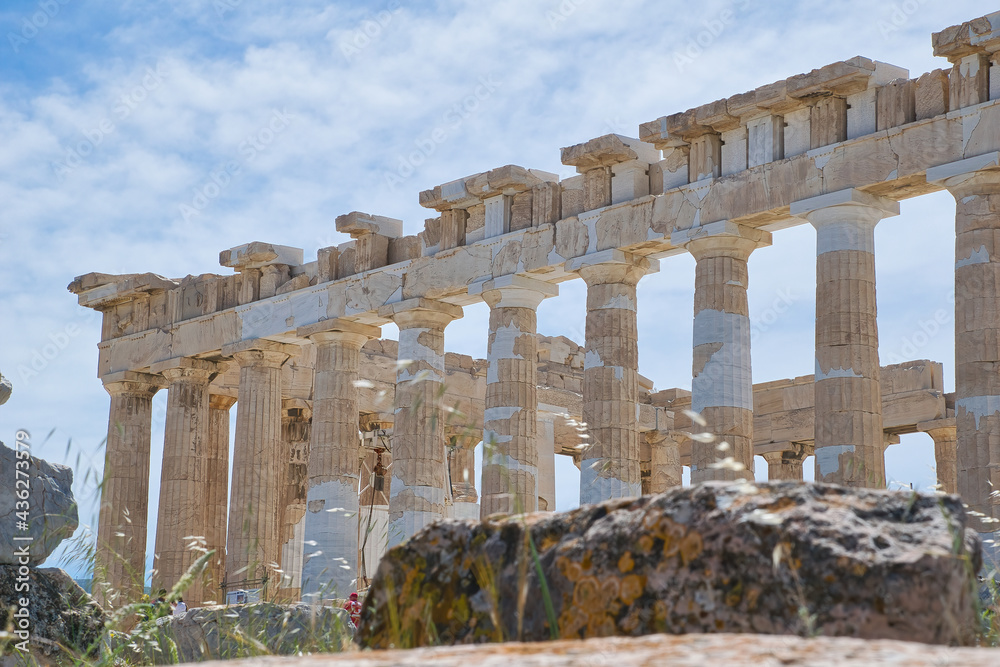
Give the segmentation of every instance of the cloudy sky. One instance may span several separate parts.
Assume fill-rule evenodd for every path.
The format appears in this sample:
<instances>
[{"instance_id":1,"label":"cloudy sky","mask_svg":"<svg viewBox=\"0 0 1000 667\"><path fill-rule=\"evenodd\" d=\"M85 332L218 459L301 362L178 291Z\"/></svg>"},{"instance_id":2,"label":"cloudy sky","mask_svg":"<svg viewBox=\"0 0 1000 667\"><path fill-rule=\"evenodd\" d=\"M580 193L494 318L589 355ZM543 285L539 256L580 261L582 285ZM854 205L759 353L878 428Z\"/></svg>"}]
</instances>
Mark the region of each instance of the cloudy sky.
<instances>
[{"instance_id":1,"label":"cloudy sky","mask_svg":"<svg viewBox=\"0 0 1000 667\"><path fill-rule=\"evenodd\" d=\"M0 13L0 368L14 384L14 395L0 411L0 438L10 444L18 427L31 431L37 456L74 465L82 523L95 525L94 472L101 469L109 399L95 373L100 320L65 290L74 276L93 271L112 273L154 272L172 278L218 271L218 251L255 239L302 248L309 262L319 248L348 240L334 230L334 217L354 209L403 219L405 233L416 234L429 214L416 203L419 190L508 163L572 176L559 161L559 148L611 132L636 136L638 124L860 54L907 68L914 75L949 64L932 56L929 33L991 11L979 0L936 2L707 0L703 2L616 0L383 1L351 2L240 0L4 0ZM879 223L876 234L882 363L927 357L945 363L946 390L953 391L952 271L955 205L947 193L902 202L902 215ZM776 233L774 245L751 256L750 309L758 325L752 352L755 382L812 373L815 272L815 232L802 226ZM683 255L663 261L660 272L639 283L640 370L660 388L690 387L694 261ZM539 332L583 340L584 286L575 280L539 308ZM887 451L889 479L922 487L933 483L933 448L929 437L918 433ZM488 311L481 303L446 330L448 349L485 358ZM578 472L560 456L556 504L563 509L576 504ZM159 394L154 422L152 461L160 459L165 393ZM150 516L155 521L159 470L153 465ZM927 321L943 317L948 324L923 336ZM282 130L255 140L272 121Z\"/></svg>"}]
</instances>

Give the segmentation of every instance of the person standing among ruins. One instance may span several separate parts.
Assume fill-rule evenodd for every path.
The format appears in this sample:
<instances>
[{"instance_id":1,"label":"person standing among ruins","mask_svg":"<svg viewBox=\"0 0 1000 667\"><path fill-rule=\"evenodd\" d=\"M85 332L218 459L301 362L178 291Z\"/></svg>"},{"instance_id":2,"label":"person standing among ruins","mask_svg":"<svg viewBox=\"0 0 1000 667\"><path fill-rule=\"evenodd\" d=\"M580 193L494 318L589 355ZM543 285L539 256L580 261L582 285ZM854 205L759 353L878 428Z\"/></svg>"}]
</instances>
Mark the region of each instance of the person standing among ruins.
<instances>
[{"instance_id":1,"label":"person standing among ruins","mask_svg":"<svg viewBox=\"0 0 1000 667\"><path fill-rule=\"evenodd\" d=\"M358 594L354 592L350 594L349 599L344 605L344 609L349 612L351 621L355 628L359 627L362 605L358 599Z\"/></svg>"}]
</instances>

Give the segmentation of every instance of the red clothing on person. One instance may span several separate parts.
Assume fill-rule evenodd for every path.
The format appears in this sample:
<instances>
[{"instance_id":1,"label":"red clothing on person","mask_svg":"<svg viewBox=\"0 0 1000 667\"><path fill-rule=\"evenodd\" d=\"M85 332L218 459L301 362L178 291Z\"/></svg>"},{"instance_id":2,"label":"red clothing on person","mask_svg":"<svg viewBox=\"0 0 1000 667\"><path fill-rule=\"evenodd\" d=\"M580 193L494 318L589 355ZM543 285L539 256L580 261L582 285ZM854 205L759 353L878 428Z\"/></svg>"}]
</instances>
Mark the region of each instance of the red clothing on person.
<instances>
[{"instance_id":1,"label":"red clothing on person","mask_svg":"<svg viewBox=\"0 0 1000 667\"><path fill-rule=\"evenodd\" d=\"M359 624L361 615L362 605L357 599L347 600L343 608L349 612L352 623L356 626Z\"/></svg>"}]
</instances>

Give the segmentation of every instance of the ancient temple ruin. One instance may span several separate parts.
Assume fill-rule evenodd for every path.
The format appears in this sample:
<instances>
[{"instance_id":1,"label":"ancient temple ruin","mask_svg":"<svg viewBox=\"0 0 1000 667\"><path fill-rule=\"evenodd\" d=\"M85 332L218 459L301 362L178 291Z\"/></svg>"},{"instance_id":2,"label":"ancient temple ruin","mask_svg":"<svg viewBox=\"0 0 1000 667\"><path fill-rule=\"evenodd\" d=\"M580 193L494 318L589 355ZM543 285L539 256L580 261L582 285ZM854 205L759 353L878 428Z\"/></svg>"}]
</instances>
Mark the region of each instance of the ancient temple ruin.
<instances>
[{"instance_id":1,"label":"ancient temple ruin","mask_svg":"<svg viewBox=\"0 0 1000 667\"><path fill-rule=\"evenodd\" d=\"M171 586L197 556L184 539L197 534L216 555L209 587L270 572L288 596L345 594L385 550L438 518L554 509L554 455L571 455L581 469L580 503L658 491L680 483L681 465L690 465L692 482L752 476L754 453L767 458L770 477L802 479L802 459L814 453L817 480L857 486L885 486L884 451L902 433L925 431L934 438L939 483L981 514L978 530L991 533L1000 514L1000 447L1000 246L1000 12L934 33L933 48L951 67L913 77L901 67L857 57L640 125L638 139L610 134L562 150L562 162L578 170L572 179L510 164L421 191L419 203L437 213L417 236L403 236L401 221L356 211L336 218L336 228L353 238L305 263L303 250L256 241L221 253L220 262L235 273L170 280L151 274L79 276L69 287L82 305L104 313L98 373L112 398L98 541L98 578L118 602L136 597L144 575L152 396L166 387L168 397L156 543L155 582ZM899 211L899 201L944 189L956 197L956 393L943 394L944 365L926 360L880 368L875 293L874 227ZM816 367L812 376L753 385L747 295L749 255L784 228L810 223L817 232ZM692 390L652 391L652 383L638 374L636 284L681 252L695 257ZM536 307L573 278L587 282L586 339L582 345L536 332ZM445 353L446 326L479 300L490 305L487 360ZM701 414L711 432L730 443L730 465L718 465L718 443L684 436L693 429L685 409ZM480 499L471 483L472 446L485 442ZM234 460L228 461L229 409L237 409ZM195 588L187 596L195 603L218 598L218 591ZM379 338L388 321L399 327L399 343Z\"/></svg>"}]
</instances>

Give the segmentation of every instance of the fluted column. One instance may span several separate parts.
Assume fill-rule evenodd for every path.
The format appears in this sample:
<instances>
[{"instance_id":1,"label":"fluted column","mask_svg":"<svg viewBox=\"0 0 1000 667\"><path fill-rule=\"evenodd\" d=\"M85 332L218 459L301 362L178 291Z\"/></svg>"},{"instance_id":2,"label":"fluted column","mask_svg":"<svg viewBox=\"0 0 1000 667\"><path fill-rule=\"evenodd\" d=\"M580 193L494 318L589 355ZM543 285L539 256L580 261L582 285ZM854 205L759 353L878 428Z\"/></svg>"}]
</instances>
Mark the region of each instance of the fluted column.
<instances>
[{"instance_id":1,"label":"fluted column","mask_svg":"<svg viewBox=\"0 0 1000 667\"><path fill-rule=\"evenodd\" d=\"M390 548L404 541L428 524L445 516L446 480L446 442L440 401L444 380L444 330L448 323L463 316L462 307L420 298L415 298L385 306L378 311L380 316L393 319L399 329L398 355L393 449L392 495L390 499L388 539Z\"/></svg>"},{"instance_id":2,"label":"fluted column","mask_svg":"<svg viewBox=\"0 0 1000 667\"><path fill-rule=\"evenodd\" d=\"M555 415L550 412L540 412L537 419L537 429L538 473L537 483L538 511L555 511L556 496L555 488Z\"/></svg>"},{"instance_id":3,"label":"fluted column","mask_svg":"<svg viewBox=\"0 0 1000 667\"><path fill-rule=\"evenodd\" d=\"M284 494L283 482L287 464L281 444L281 368L294 352L294 347L265 340L254 340L223 348L223 354L236 360L240 368L227 547L226 578L230 583L267 574L272 582L277 583L274 572L280 560L281 540L279 534L280 502Z\"/></svg>"},{"instance_id":4,"label":"fluted column","mask_svg":"<svg viewBox=\"0 0 1000 667\"><path fill-rule=\"evenodd\" d=\"M682 486L682 465L680 459L680 448L676 440L667 433L659 430L650 430L643 434L650 447L651 458L650 471L649 494L655 494L662 493L671 488Z\"/></svg>"},{"instance_id":5,"label":"fluted column","mask_svg":"<svg viewBox=\"0 0 1000 667\"><path fill-rule=\"evenodd\" d=\"M482 492L480 515L484 517L497 513L510 514L532 512L537 509L538 454L536 441L537 427L537 360L536 309L544 298L558 294L558 286L519 276L504 276L476 286L491 309L487 356L488 362L484 417Z\"/></svg>"},{"instance_id":6,"label":"fluted column","mask_svg":"<svg viewBox=\"0 0 1000 667\"><path fill-rule=\"evenodd\" d=\"M956 419L952 417L919 423L917 429L928 434L933 440L934 444L936 471L938 490L943 493L953 494L958 493L957 452L957 432Z\"/></svg>"},{"instance_id":7,"label":"fluted column","mask_svg":"<svg viewBox=\"0 0 1000 667\"><path fill-rule=\"evenodd\" d=\"M617 250L590 254L567 263L567 269L577 271L587 284L586 345L583 390L583 420L588 426L589 443L581 457L580 504L590 504L613 498L641 495L640 449L637 412L638 390L638 355L636 289L639 280L658 266L655 262Z\"/></svg>"},{"instance_id":8,"label":"fluted column","mask_svg":"<svg viewBox=\"0 0 1000 667\"><path fill-rule=\"evenodd\" d=\"M358 410L361 348L368 340L379 337L380 328L344 321L333 320L298 329L298 336L307 336L316 347L316 363L314 371L313 414L309 453L307 507L305 522L305 540L309 545L310 556L302 565L302 596L318 596L322 598L345 597L357 588L360 430Z\"/></svg>"},{"instance_id":9,"label":"fluted column","mask_svg":"<svg viewBox=\"0 0 1000 667\"><path fill-rule=\"evenodd\" d=\"M388 531L389 498L391 494L392 457L393 419L392 414L372 414L362 416L361 423L366 452L362 468L359 521L359 555L358 582L359 588L368 586L387 547ZM381 489L374 488L381 483Z\"/></svg>"},{"instance_id":10,"label":"fluted column","mask_svg":"<svg viewBox=\"0 0 1000 667\"><path fill-rule=\"evenodd\" d=\"M153 588L170 590L204 552L207 542L206 536L205 509L210 499L210 481L207 474L210 430L209 399L209 384L219 370L214 363L193 358L180 358L154 365L151 369L169 381L155 547ZM184 593L187 603L192 606L200 606L204 601L217 599L212 589L222 582L210 580L211 571L206 569L205 573L194 580Z\"/></svg>"},{"instance_id":11,"label":"fluted column","mask_svg":"<svg viewBox=\"0 0 1000 667\"><path fill-rule=\"evenodd\" d=\"M287 469L284 486L284 494L281 504L281 517L280 538L282 542L280 563L282 576L278 591L279 598L291 602L299 601L301 597L302 563L304 554L304 528L307 498L309 445L311 420L311 409L304 399L284 399L282 411L282 445L287 457Z\"/></svg>"},{"instance_id":12,"label":"fluted column","mask_svg":"<svg viewBox=\"0 0 1000 667\"><path fill-rule=\"evenodd\" d=\"M724 221L674 233L670 241L675 245L683 245L696 259L693 342L692 410L702 415L707 423L706 430L718 436L719 442L692 442L691 484L709 480L753 479L753 390L752 386L750 325L747 292L749 279L747 262L752 251L771 242L770 233ZM725 466L714 465L718 460L732 457L735 465ZM730 450L721 451L717 448L723 440L729 444Z\"/></svg>"},{"instance_id":13,"label":"fluted column","mask_svg":"<svg viewBox=\"0 0 1000 667\"><path fill-rule=\"evenodd\" d=\"M236 397L219 394L209 394L209 424L208 453L206 458L208 487L208 499L204 508L205 515L204 519L206 543L206 548L216 552L208 567L214 587L206 599L223 603L225 600L219 585L225 579L227 535L229 476L230 410L236 401Z\"/></svg>"},{"instance_id":14,"label":"fluted column","mask_svg":"<svg viewBox=\"0 0 1000 667\"><path fill-rule=\"evenodd\" d=\"M148 502L148 484L150 469L150 438L153 395L165 384L161 377L137 372L120 372L101 378L111 398L104 473L101 488L101 501L95 558L93 590L95 599L106 609L119 607L139 600L144 590Z\"/></svg>"},{"instance_id":15,"label":"fluted column","mask_svg":"<svg viewBox=\"0 0 1000 667\"><path fill-rule=\"evenodd\" d=\"M1000 374L1000 236L1000 153L995 152L928 170L927 180L945 186L956 199L955 329L956 373L955 414L957 433L957 490L971 510L984 514L987 518L1000 519L1000 470ZM997 524L977 521L973 518L979 532L996 532Z\"/></svg>"},{"instance_id":16,"label":"fluted column","mask_svg":"<svg viewBox=\"0 0 1000 667\"><path fill-rule=\"evenodd\" d=\"M815 480L858 487L885 488L885 480L875 278L874 229L879 220L899 213L899 203L851 188L793 203L790 213L807 219L817 230L815 414Z\"/></svg>"},{"instance_id":17,"label":"fluted column","mask_svg":"<svg viewBox=\"0 0 1000 667\"><path fill-rule=\"evenodd\" d=\"M476 519L480 518L480 509L479 498L474 482L475 470L474 449L477 443L483 439L482 433L460 426L447 426L446 431L448 446L447 450L451 487L452 502L449 518Z\"/></svg>"},{"instance_id":18,"label":"fluted column","mask_svg":"<svg viewBox=\"0 0 1000 667\"><path fill-rule=\"evenodd\" d=\"M795 457L795 452L791 451L776 451L764 453L763 456L767 462L768 466L768 481L783 480L790 480L803 481L803 464L802 459Z\"/></svg>"}]
</instances>

